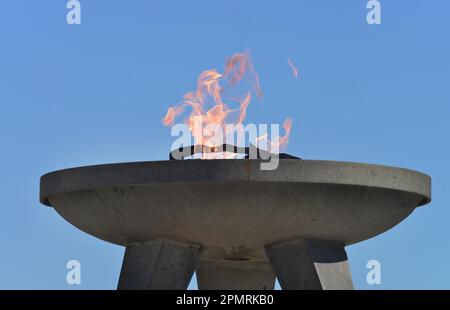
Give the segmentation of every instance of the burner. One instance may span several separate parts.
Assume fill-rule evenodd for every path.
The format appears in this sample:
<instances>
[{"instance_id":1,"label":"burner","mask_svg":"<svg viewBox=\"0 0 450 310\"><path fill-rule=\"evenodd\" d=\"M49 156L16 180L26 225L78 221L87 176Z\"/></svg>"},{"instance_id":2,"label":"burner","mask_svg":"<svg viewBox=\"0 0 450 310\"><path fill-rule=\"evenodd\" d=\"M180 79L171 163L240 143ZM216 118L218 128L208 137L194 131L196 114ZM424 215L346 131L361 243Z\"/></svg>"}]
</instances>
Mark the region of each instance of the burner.
<instances>
[{"instance_id":1,"label":"burner","mask_svg":"<svg viewBox=\"0 0 450 310\"><path fill-rule=\"evenodd\" d=\"M255 159L264 160L278 156L278 158L283 159L302 159L285 153L274 154L264 150L258 148L252 144L248 147L240 147L235 145L227 144L217 146L195 145L184 147L177 149L171 151L169 155L169 160L183 160L191 156L198 154L213 153L217 153L226 152L238 154L245 154L245 159Z\"/></svg>"}]
</instances>

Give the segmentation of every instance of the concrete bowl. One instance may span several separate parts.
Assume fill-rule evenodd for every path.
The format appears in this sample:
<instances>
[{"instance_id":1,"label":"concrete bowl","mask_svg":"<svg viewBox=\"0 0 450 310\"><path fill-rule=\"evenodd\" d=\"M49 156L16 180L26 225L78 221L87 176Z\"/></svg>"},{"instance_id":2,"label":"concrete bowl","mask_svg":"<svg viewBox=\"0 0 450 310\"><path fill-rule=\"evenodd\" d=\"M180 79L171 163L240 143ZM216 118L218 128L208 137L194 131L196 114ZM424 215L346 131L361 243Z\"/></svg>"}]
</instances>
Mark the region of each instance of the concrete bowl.
<instances>
[{"instance_id":1,"label":"concrete bowl","mask_svg":"<svg viewBox=\"0 0 450 310\"><path fill-rule=\"evenodd\" d=\"M400 222L417 207L428 203L431 199L431 180L429 176L412 170L368 164L327 161L282 159L277 170L260 170L260 160L196 160L139 162L90 166L61 170L44 175L41 179L40 201L47 206L51 206L66 220L81 230L108 242L126 246L144 244L149 241L166 239L199 244L207 248L227 249L232 252L247 251L246 255L253 256L251 249L260 249L273 242L295 238L330 240L346 245L370 238L386 231Z\"/></svg>"}]
</instances>

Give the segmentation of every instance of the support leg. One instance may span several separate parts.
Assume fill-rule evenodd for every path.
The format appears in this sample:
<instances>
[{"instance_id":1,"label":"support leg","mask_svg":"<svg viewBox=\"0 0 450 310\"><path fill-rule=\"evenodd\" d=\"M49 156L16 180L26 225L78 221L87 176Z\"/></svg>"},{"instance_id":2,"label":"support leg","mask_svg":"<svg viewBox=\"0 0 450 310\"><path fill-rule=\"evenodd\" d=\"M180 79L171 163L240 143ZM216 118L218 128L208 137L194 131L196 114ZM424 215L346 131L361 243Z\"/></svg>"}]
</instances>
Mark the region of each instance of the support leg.
<instances>
[{"instance_id":1,"label":"support leg","mask_svg":"<svg viewBox=\"0 0 450 310\"><path fill-rule=\"evenodd\" d=\"M118 285L118 290L147 289L151 290L154 289L175 289L182 290L186 289L196 268L197 258L200 250L199 246L162 241L160 242L155 242L141 246L131 246L126 248Z\"/></svg>"},{"instance_id":2,"label":"support leg","mask_svg":"<svg viewBox=\"0 0 450 310\"><path fill-rule=\"evenodd\" d=\"M353 289L351 275L347 257L343 245L334 242L313 240L298 239L279 243L271 244L266 246L266 253L282 288L288 290L313 289L324 289L328 290L345 289Z\"/></svg>"},{"instance_id":3,"label":"support leg","mask_svg":"<svg viewBox=\"0 0 450 310\"><path fill-rule=\"evenodd\" d=\"M221 289L226 290L273 290L275 282L275 275L268 261L231 261L222 260L218 261L201 261L198 266L196 274L199 290L217 290Z\"/></svg>"}]
</instances>

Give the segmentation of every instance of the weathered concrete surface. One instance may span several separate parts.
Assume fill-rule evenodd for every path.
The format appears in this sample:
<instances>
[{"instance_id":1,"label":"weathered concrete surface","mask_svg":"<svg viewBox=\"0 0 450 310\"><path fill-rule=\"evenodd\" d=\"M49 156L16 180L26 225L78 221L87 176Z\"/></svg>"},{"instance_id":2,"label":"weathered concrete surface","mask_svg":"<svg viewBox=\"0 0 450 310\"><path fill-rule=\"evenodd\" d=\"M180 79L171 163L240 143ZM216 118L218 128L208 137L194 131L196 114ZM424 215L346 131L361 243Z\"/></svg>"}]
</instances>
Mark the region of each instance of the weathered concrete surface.
<instances>
[{"instance_id":1,"label":"weathered concrete surface","mask_svg":"<svg viewBox=\"0 0 450 310\"><path fill-rule=\"evenodd\" d=\"M222 289L227 290L273 290L275 282L275 275L268 261L200 261L196 272L198 287L201 290L218 290Z\"/></svg>"},{"instance_id":2,"label":"weathered concrete surface","mask_svg":"<svg viewBox=\"0 0 450 310\"><path fill-rule=\"evenodd\" d=\"M118 285L118 290L131 290L135 289L146 290L185 290L188 286L196 267L198 255L200 251L200 247L196 245L190 245L164 241L165 242L157 241L144 245L138 246L130 246L126 248Z\"/></svg>"},{"instance_id":3,"label":"weathered concrete surface","mask_svg":"<svg viewBox=\"0 0 450 310\"><path fill-rule=\"evenodd\" d=\"M150 162L94 166L63 170L43 176L41 182L41 201L54 207L59 214L82 230L104 240L125 246L136 243L144 243L163 236L169 239L198 243L205 246L263 248L265 244L298 236L314 239L335 240L347 245L373 237L398 224L418 206L430 201L430 177L410 170L374 165L288 159L280 161L278 169L271 171L261 171L258 160L197 160Z\"/></svg>"},{"instance_id":4,"label":"weathered concrete surface","mask_svg":"<svg viewBox=\"0 0 450 310\"><path fill-rule=\"evenodd\" d=\"M271 244L266 246L266 253L276 274L281 287L287 290L316 290L320 289L329 290L347 290L353 288L350 270L346 253L342 244L336 242L312 240L297 239Z\"/></svg>"},{"instance_id":5,"label":"weathered concrete surface","mask_svg":"<svg viewBox=\"0 0 450 310\"><path fill-rule=\"evenodd\" d=\"M49 198L55 195L72 191L91 190L95 189L167 183L240 182L281 182L335 184L357 186L368 186L387 189L400 190L421 195L424 199L420 204L425 204L431 200L431 178L425 174L412 170L381 165L345 162L311 160L281 159L279 167L275 170L260 170L260 160L239 160L185 160L137 162L99 165L65 169L46 174L41 177L40 200L43 204L51 205Z\"/></svg>"}]
</instances>

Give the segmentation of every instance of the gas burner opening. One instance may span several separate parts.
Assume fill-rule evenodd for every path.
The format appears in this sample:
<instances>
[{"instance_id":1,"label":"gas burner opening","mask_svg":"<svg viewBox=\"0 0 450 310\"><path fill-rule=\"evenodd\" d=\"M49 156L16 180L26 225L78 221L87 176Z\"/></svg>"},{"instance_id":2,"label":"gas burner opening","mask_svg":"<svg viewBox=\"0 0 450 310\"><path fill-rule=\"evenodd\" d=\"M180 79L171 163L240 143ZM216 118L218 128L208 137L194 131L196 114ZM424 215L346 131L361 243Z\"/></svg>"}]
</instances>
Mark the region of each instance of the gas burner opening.
<instances>
[{"instance_id":1,"label":"gas burner opening","mask_svg":"<svg viewBox=\"0 0 450 310\"><path fill-rule=\"evenodd\" d=\"M250 261L251 259L247 257L228 257L224 259L227 261L232 261L237 262Z\"/></svg>"},{"instance_id":2,"label":"gas burner opening","mask_svg":"<svg viewBox=\"0 0 450 310\"><path fill-rule=\"evenodd\" d=\"M169 160L210 159L253 159L266 160L277 156L281 159L301 159L301 158L285 153L281 153L275 154L258 148L252 144L248 147L242 147L230 144L224 144L222 145L213 146L201 145L195 145L178 148L171 151L169 155ZM214 157L214 155L223 155L223 157Z\"/></svg>"}]
</instances>

